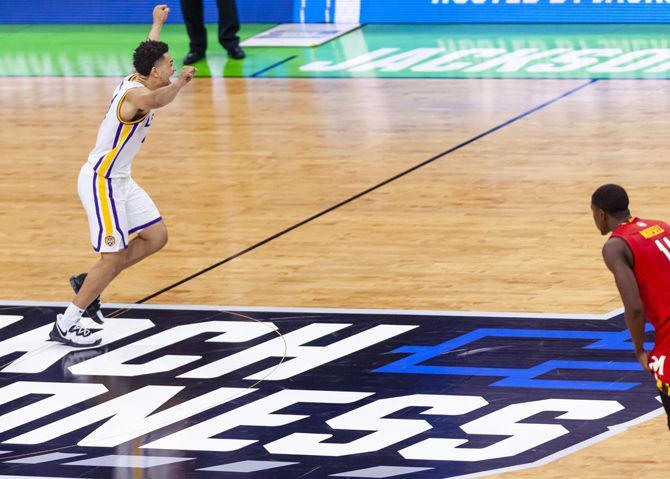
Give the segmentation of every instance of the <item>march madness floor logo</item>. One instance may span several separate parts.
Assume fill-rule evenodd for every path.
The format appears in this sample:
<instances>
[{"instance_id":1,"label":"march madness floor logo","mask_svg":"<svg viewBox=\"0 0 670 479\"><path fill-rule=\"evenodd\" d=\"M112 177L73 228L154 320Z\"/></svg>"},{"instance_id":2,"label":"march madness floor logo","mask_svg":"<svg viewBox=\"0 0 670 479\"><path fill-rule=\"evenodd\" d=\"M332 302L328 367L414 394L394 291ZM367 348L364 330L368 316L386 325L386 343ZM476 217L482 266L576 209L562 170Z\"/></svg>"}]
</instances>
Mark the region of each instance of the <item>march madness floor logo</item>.
<instances>
[{"instance_id":1,"label":"march madness floor logo","mask_svg":"<svg viewBox=\"0 0 670 479\"><path fill-rule=\"evenodd\" d=\"M76 350L47 340L53 317L64 308L55 304L31 305L14 303L0 308L0 472L13 476L113 478L139 467L151 478L249 477L282 479L340 477L374 478L397 477L417 479L471 477L548 462L661 412L653 382L635 361L621 315L611 317L328 310L219 309L206 307L138 307L108 315L101 347Z\"/></svg>"}]
</instances>

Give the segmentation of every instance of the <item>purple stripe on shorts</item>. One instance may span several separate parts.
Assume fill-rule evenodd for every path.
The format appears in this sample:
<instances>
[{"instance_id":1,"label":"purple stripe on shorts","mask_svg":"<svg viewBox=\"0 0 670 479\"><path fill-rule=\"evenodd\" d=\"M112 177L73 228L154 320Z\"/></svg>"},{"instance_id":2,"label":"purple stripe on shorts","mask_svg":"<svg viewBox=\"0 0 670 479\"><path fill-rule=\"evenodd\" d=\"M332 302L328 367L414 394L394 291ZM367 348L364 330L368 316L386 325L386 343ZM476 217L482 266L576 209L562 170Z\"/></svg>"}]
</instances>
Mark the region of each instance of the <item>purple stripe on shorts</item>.
<instances>
[{"instance_id":1,"label":"purple stripe on shorts","mask_svg":"<svg viewBox=\"0 0 670 479\"><path fill-rule=\"evenodd\" d=\"M117 230L120 233L124 247L127 248L127 243L123 232L120 227L117 212L113 195L112 181L108 177L107 181L108 185L108 193L111 204L115 222Z\"/></svg>"},{"instance_id":2,"label":"purple stripe on shorts","mask_svg":"<svg viewBox=\"0 0 670 479\"><path fill-rule=\"evenodd\" d=\"M131 234L143 229L156 223L162 220L162 219L161 215L159 217L149 222L134 228L130 229L128 233Z\"/></svg>"},{"instance_id":3,"label":"purple stripe on shorts","mask_svg":"<svg viewBox=\"0 0 670 479\"><path fill-rule=\"evenodd\" d=\"M134 125L130 133L123 144L119 149L116 154L115 157L107 171L106 175L106 178L110 178L110 174L113 168L115 162L118 157L125 146L129 141L137 129L139 123Z\"/></svg>"},{"instance_id":4,"label":"purple stripe on shorts","mask_svg":"<svg viewBox=\"0 0 670 479\"><path fill-rule=\"evenodd\" d=\"M103 160L105 156L106 155L102 155L98 161L95 165L93 169L95 170L93 171L97 171L97 170Z\"/></svg>"},{"instance_id":5,"label":"purple stripe on shorts","mask_svg":"<svg viewBox=\"0 0 670 479\"><path fill-rule=\"evenodd\" d=\"M100 214L96 188L96 180L98 175L95 173L93 173L93 192L95 207L96 215L98 222L99 230L98 234L97 247L95 245L93 246L95 251L98 252L100 251L102 238L102 225L101 218Z\"/></svg>"}]
</instances>

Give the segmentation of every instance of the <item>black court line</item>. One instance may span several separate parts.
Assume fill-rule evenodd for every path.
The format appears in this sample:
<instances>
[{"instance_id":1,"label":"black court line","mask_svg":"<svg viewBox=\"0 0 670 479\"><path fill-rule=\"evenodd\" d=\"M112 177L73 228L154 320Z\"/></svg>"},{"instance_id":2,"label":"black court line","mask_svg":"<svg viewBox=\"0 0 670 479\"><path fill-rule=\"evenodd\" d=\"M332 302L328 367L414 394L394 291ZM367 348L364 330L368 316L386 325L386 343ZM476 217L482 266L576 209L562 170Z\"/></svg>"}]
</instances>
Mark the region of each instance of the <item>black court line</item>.
<instances>
[{"instance_id":1,"label":"black court line","mask_svg":"<svg viewBox=\"0 0 670 479\"><path fill-rule=\"evenodd\" d=\"M297 58L297 55L294 55L287 58L267 67L256 72L250 75L251 78L256 77L276 67L294 59Z\"/></svg>"},{"instance_id":2,"label":"black court line","mask_svg":"<svg viewBox=\"0 0 670 479\"><path fill-rule=\"evenodd\" d=\"M424 161L355 195L350 197L275 234L247 248L160 290L137 301L136 304L141 304L191 280L262 246L286 234L347 204L421 168L464 147L481 139L532 114L597 82L599 79L593 79L535 107L480 134Z\"/></svg>"}]
</instances>

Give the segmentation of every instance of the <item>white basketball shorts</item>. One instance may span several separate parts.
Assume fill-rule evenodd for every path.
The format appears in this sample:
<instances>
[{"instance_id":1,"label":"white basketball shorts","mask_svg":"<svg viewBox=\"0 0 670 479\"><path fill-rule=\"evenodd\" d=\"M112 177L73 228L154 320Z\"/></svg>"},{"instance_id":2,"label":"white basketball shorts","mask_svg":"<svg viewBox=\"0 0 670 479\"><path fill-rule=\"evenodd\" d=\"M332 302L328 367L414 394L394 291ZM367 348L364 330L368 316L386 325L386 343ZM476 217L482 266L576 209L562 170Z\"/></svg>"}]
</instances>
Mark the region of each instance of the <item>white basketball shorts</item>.
<instances>
[{"instance_id":1,"label":"white basketball shorts","mask_svg":"<svg viewBox=\"0 0 670 479\"><path fill-rule=\"evenodd\" d=\"M162 219L156 206L149 196L131 177L117 178L106 178L95 173L91 165L87 162L81 168L78 179L78 190L81 201L86 211L90 229L90 236L93 248L97 252L106 253L115 252L127 248L130 234L138 232Z\"/></svg>"}]
</instances>

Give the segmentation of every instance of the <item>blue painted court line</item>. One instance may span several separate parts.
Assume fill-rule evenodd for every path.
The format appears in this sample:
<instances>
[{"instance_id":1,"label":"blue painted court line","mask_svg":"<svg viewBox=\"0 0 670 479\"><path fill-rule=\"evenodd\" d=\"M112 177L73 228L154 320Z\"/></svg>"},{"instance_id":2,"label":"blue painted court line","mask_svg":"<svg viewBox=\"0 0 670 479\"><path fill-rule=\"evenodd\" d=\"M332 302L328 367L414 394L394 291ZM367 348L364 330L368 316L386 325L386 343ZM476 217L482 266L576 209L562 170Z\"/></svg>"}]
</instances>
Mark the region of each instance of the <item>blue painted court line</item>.
<instances>
[{"instance_id":1,"label":"blue painted court line","mask_svg":"<svg viewBox=\"0 0 670 479\"><path fill-rule=\"evenodd\" d=\"M292 60L298 56L294 55L287 58L256 72L249 76L250 78L256 77L276 67L288 62L288 61Z\"/></svg>"}]
</instances>

